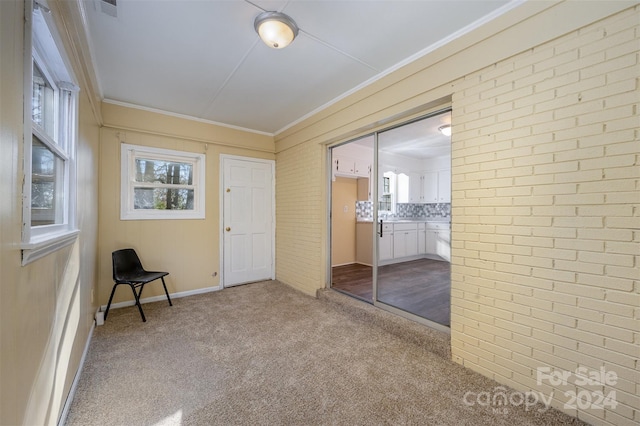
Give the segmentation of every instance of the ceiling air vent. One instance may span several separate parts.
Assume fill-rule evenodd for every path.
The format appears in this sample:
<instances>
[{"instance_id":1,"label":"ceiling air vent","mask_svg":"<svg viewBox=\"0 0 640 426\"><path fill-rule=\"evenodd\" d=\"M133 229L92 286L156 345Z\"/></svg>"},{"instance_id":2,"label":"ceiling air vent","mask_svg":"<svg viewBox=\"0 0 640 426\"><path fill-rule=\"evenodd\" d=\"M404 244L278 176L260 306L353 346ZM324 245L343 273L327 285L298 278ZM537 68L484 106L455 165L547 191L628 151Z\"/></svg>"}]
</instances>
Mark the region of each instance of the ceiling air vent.
<instances>
[{"instance_id":1,"label":"ceiling air vent","mask_svg":"<svg viewBox=\"0 0 640 426\"><path fill-rule=\"evenodd\" d=\"M102 12L108 15L113 17L117 17L117 0L100 0L100 7Z\"/></svg>"}]
</instances>

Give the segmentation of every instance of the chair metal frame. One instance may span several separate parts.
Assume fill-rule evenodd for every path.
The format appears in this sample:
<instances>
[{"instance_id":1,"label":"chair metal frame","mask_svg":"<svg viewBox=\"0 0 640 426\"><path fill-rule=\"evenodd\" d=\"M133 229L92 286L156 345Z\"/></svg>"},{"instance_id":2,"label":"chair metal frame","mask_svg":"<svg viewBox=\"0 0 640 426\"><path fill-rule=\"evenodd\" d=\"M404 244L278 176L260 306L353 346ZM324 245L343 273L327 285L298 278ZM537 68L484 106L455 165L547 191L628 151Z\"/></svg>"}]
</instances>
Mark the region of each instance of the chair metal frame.
<instances>
[{"instance_id":1,"label":"chair metal frame","mask_svg":"<svg viewBox=\"0 0 640 426\"><path fill-rule=\"evenodd\" d=\"M135 250L130 248L114 251L112 254L112 261L113 279L115 283L112 289L108 304L104 314L104 320L106 320L115 292L118 286L124 284L130 286L135 299L135 304L138 308L143 322L146 322L146 318L142 309L140 302L140 298L145 284L156 280L160 278L170 306L172 306L172 302L169 295L164 278L164 277L170 273L161 271L147 271L143 268L139 258ZM130 269L123 270L117 266L117 261L121 259L128 260Z\"/></svg>"}]
</instances>

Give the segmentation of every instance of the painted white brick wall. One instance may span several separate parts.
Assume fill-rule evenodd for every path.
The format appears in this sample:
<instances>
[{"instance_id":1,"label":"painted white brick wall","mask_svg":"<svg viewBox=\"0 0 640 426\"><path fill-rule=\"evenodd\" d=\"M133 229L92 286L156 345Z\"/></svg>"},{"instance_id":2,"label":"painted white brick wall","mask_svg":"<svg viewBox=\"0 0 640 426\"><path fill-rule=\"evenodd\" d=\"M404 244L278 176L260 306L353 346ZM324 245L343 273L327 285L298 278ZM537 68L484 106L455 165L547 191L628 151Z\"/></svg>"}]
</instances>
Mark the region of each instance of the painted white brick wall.
<instances>
[{"instance_id":1,"label":"painted white brick wall","mask_svg":"<svg viewBox=\"0 0 640 426\"><path fill-rule=\"evenodd\" d=\"M640 12L636 7L476 72L455 83L453 99L452 196L452 352L455 361L518 390L532 390L553 396L553 405L592 424L615 425L640 424L640 119L638 112L640 100ZM616 408L599 409L569 399L573 392L594 396L594 391L615 393ZM580 385L579 368L582 373L603 370L617 373L616 384ZM538 384L537 369L543 367L571 374L567 383L553 386L546 380Z\"/></svg>"}]
</instances>

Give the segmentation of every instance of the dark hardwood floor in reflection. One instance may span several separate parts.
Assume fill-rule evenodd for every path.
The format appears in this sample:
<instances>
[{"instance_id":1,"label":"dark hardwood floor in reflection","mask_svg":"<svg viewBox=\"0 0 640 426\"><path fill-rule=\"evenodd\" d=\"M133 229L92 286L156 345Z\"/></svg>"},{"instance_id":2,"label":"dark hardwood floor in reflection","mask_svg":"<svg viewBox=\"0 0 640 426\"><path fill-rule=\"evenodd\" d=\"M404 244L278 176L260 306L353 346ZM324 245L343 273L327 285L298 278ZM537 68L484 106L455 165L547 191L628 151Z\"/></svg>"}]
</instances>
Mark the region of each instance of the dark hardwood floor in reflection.
<instances>
[{"instance_id":1,"label":"dark hardwood floor in reflection","mask_svg":"<svg viewBox=\"0 0 640 426\"><path fill-rule=\"evenodd\" d=\"M427 259L420 259L411 261L382 266L378 272L378 289L380 301L446 326L450 326L450 262ZM372 303L373 299L372 286L372 268L364 265L356 264L332 267L332 287L366 301Z\"/></svg>"},{"instance_id":2,"label":"dark hardwood floor in reflection","mask_svg":"<svg viewBox=\"0 0 640 426\"><path fill-rule=\"evenodd\" d=\"M372 280L372 267L359 264L348 264L350 265L337 266L332 268L332 288L344 292L368 302L373 303L372 291L373 287Z\"/></svg>"}]
</instances>

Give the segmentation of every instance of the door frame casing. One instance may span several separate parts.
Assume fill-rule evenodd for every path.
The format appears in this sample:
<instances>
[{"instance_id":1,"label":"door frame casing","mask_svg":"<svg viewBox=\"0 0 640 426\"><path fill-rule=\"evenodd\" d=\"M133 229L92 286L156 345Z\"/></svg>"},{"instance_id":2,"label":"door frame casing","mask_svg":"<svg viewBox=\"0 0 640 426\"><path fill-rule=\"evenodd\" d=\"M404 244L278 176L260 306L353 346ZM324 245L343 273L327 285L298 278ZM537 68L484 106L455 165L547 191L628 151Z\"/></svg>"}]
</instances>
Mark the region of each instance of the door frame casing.
<instances>
[{"instance_id":1,"label":"door frame casing","mask_svg":"<svg viewBox=\"0 0 640 426\"><path fill-rule=\"evenodd\" d=\"M327 143L325 147L328 166L324 169L328 171L326 188L328 193L326 209L328 241L325 250L327 254L327 262L326 266L327 276L325 283L325 288L330 290L332 277L331 256L331 205L332 201L331 197L332 149L341 145L347 144L369 134L374 135L374 158L371 179L374 181L372 195L374 206L377 206L378 190L378 134L417 121L452 110L452 105L450 100L426 110L399 118L391 123L387 123L360 135L350 137L337 143ZM445 333L450 334L451 328L377 300L377 279L379 243L377 228L378 219L377 208L373 208L373 219L374 225L372 230L373 238L373 283L373 306Z\"/></svg>"},{"instance_id":2,"label":"door frame casing","mask_svg":"<svg viewBox=\"0 0 640 426\"><path fill-rule=\"evenodd\" d=\"M271 279L275 281L275 261L276 254L275 233L276 229L275 210L275 192L276 188L275 181L275 160L264 159L252 157L248 157L228 154L220 154L219 173L219 228L220 232L219 243L219 266L219 289L225 288L224 279L225 274L224 267L225 252L224 247L224 185L225 181L224 176L224 166L226 160L236 160L267 164L271 165L271 220Z\"/></svg>"},{"instance_id":3,"label":"door frame casing","mask_svg":"<svg viewBox=\"0 0 640 426\"><path fill-rule=\"evenodd\" d=\"M325 190L327 195L325 207L326 213L326 233L327 241L325 249L326 255L326 261L325 268L326 278L324 282L324 289L328 289L332 288L333 256L332 249L333 240L332 235L332 226L333 186L333 149L361 140L370 136L375 138L376 132L369 132L357 137L338 143L325 145L325 150L326 164L325 166L326 176L325 180L326 186ZM369 178L373 180L373 162ZM373 145L375 146L375 140ZM375 148L374 155L375 157Z\"/></svg>"}]
</instances>

